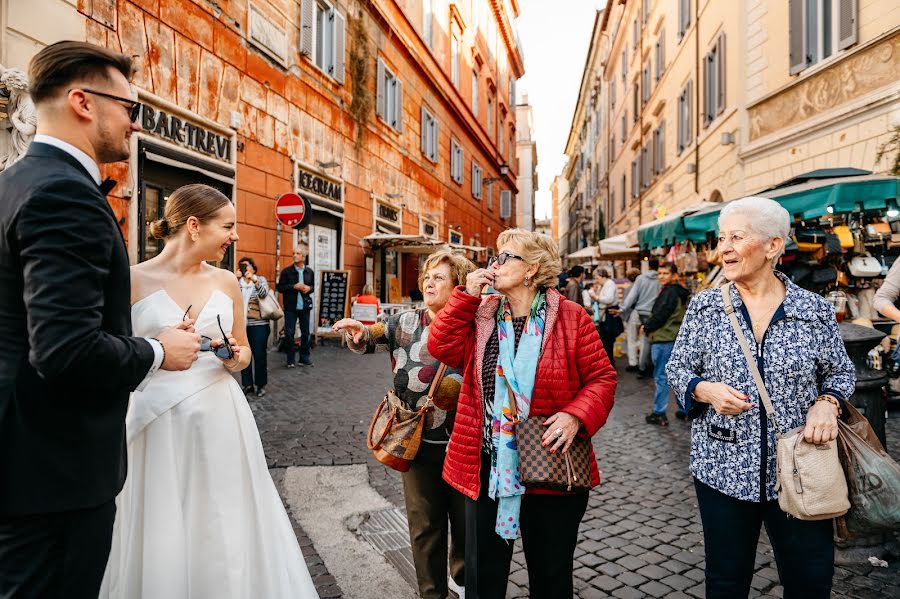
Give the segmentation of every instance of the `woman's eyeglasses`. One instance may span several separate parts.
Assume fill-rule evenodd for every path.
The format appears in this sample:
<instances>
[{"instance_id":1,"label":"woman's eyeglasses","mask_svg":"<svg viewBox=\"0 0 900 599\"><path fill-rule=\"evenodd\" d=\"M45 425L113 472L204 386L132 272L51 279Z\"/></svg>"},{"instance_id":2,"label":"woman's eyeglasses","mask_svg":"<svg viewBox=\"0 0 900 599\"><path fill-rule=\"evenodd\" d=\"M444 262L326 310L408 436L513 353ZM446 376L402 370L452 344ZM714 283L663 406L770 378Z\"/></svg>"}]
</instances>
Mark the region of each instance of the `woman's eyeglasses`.
<instances>
[{"instance_id":1,"label":"woman's eyeglasses","mask_svg":"<svg viewBox=\"0 0 900 599\"><path fill-rule=\"evenodd\" d=\"M495 263L502 267L510 259L514 259L524 261L523 257L504 251L497 256L491 257L488 263L489 267Z\"/></svg>"},{"instance_id":2,"label":"woman's eyeglasses","mask_svg":"<svg viewBox=\"0 0 900 599\"><path fill-rule=\"evenodd\" d=\"M204 351L213 352L215 356L223 360L230 360L234 358L234 353L228 340L228 336L224 331L221 321L221 316L217 314L217 322L222 334L222 341L214 340L206 336L201 336L200 351ZM188 315L192 305L189 305L183 316L182 321L184 321ZM220 345L213 346L214 342Z\"/></svg>"},{"instance_id":3,"label":"woman's eyeglasses","mask_svg":"<svg viewBox=\"0 0 900 599\"><path fill-rule=\"evenodd\" d=\"M102 92L81 88L82 92L126 103L128 104L128 106L124 106L128 112L131 122L134 123L138 121L142 104L134 100Z\"/></svg>"}]
</instances>

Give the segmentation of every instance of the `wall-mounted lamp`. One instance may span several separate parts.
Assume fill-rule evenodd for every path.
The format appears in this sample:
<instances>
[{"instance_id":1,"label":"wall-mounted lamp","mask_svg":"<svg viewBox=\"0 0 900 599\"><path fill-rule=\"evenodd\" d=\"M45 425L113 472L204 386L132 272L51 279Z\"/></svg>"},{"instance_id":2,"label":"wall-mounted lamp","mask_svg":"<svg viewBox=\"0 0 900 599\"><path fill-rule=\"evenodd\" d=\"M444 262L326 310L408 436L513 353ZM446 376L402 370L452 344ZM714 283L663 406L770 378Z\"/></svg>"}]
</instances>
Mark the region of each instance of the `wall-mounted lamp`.
<instances>
[{"instance_id":1,"label":"wall-mounted lamp","mask_svg":"<svg viewBox=\"0 0 900 599\"><path fill-rule=\"evenodd\" d=\"M687 171L690 175L697 172L697 167L695 163L688 163L687 166Z\"/></svg>"},{"instance_id":2,"label":"wall-mounted lamp","mask_svg":"<svg viewBox=\"0 0 900 599\"><path fill-rule=\"evenodd\" d=\"M721 145L730 145L734 144L734 134L731 132L722 132L720 140Z\"/></svg>"},{"instance_id":3,"label":"wall-mounted lamp","mask_svg":"<svg viewBox=\"0 0 900 599\"><path fill-rule=\"evenodd\" d=\"M482 184L488 184L500 181L504 179L508 175L509 169L508 165L504 162L499 168L500 173L501 177L493 177L483 178Z\"/></svg>"},{"instance_id":4,"label":"wall-mounted lamp","mask_svg":"<svg viewBox=\"0 0 900 599\"><path fill-rule=\"evenodd\" d=\"M325 162L321 161L317 161L317 165L321 168L328 169L340 166L339 162L333 160Z\"/></svg>"}]
</instances>

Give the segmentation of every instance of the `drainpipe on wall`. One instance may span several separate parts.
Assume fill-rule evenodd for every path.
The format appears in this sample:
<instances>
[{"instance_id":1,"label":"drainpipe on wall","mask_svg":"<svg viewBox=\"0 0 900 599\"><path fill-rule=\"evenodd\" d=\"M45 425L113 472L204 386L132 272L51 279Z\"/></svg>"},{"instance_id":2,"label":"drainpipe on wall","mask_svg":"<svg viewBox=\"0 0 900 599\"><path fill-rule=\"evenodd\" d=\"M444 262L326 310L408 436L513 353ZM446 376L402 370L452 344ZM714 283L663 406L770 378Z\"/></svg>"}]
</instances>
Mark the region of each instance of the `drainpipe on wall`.
<instances>
[{"instance_id":1,"label":"drainpipe on wall","mask_svg":"<svg viewBox=\"0 0 900 599\"><path fill-rule=\"evenodd\" d=\"M695 148L694 152L695 156L694 186L695 194L699 195L699 148L700 112L701 108L700 95L701 82L700 69L700 58L699 29L700 11L698 6L695 27L695 79L696 83L695 87L695 126L694 130L695 138Z\"/></svg>"}]
</instances>

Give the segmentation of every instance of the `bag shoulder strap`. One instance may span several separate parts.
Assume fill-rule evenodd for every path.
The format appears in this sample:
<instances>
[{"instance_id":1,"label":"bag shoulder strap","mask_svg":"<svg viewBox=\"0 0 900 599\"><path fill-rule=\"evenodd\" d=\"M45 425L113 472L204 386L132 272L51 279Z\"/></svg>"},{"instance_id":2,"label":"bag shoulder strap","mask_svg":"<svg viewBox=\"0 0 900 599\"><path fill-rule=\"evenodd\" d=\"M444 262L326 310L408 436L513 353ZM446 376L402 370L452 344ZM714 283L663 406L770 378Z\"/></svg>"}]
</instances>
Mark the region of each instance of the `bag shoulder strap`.
<instances>
[{"instance_id":1,"label":"bag shoulder strap","mask_svg":"<svg viewBox=\"0 0 900 599\"><path fill-rule=\"evenodd\" d=\"M447 365L441 362L439 367L432 382L431 386L427 395L427 399L433 403L433 399L436 392L445 375L447 369Z\"/></svg>"},{"instance_id":2,"label":"bag shoulder strap","mask_svg":"<svg viewBox=\"0 0 900 599\"><path fill-rule=\"evenodd\" d=\"M756 361L752 353L738 321L730 294L733 283L729 282L721 288L725 311L734 330L761 398L768 416L773 422L777 435L781 436L777 420L775 415L775 411L761 375L758 369Z\"/></svg>"}]
</instances>

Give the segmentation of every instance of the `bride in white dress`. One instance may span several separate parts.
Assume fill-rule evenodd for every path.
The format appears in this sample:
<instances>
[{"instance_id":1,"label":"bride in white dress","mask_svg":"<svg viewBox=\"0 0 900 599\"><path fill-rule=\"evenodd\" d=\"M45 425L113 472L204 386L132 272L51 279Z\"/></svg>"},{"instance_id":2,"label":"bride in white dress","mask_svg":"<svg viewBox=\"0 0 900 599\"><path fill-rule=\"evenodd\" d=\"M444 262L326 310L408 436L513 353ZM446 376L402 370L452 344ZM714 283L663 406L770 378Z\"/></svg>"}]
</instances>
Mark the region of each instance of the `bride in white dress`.
<instances>
[{"instance_id":1,"label":"bride in white dress","mask_svg":"<svg viewBox=\"0 0 900 599\"><path fill-rule=\"evenodd\" d=\"M132 393L127 419L128 477L119 496L111 552L99 597L157 599L318 598L287 515L267 469L259 434L245 397L232 375L250 362L243 303L235 275L204 262L222 260L229 246L237 240L235 209L226 197L207 185L188 185L174 192L167 200L165 219L152 224L152 233L166 242L161 255L132 268L132 318L135 335L151 336L166 326L192 327L202 336L199 357L191 369L181 372L157 371L143 391Z\"/></svg>"}]
</instances>

